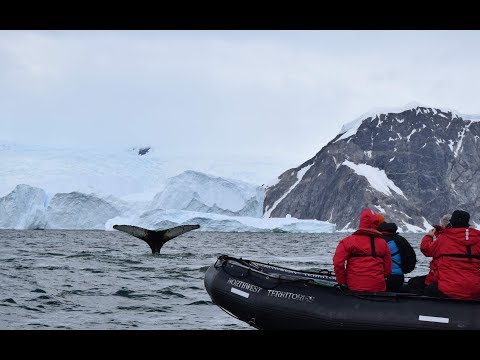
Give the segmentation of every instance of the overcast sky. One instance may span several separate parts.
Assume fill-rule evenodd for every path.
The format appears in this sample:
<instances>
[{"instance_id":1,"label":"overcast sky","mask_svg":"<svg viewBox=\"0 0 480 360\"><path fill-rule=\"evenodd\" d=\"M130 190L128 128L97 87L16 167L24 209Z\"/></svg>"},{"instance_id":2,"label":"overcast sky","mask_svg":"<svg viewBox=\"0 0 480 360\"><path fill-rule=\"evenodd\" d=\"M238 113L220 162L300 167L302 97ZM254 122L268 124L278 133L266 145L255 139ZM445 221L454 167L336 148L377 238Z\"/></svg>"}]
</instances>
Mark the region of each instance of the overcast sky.
<instances>
[{"instance_id":1,"label":"overcast sky","mask_svg":"<svg viewBox=\"0 0 480 360\"><path fill-rule=\"evenodd\" d=\"M290 165L293 158L300 163L310 158L340 131L342 125L377 107L396 107L414 101L433 106L452 108L464 113L480 113L479 93L480 81L480 31L365 31L279 31L207 31L104 31L2 31L0 36L0 140L39 145L104 147L123 146L155 146L168 153L192 153L224 158L230 154L248 157L258 155L284 159Z\"/></svg>"}]
</instances>

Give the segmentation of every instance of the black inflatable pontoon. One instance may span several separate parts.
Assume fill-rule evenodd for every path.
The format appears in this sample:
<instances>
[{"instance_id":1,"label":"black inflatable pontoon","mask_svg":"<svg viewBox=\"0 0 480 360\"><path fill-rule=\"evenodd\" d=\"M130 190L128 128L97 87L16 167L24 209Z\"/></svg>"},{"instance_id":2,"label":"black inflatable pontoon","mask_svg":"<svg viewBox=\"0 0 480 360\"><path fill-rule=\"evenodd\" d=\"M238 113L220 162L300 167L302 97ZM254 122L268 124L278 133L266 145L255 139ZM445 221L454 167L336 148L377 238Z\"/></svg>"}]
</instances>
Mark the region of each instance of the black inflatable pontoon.
<instances>
[{"instance_id":1,"label":"black inflatable pontoon","mask_svg":"<svg viewBox=\"0 0 480 360\"><path fill-rule=\"evenodd\" d=\"M305 272L269 264L222 255L207 270L204 280L205 287L213 302L228 313L258 329L453 329L480 330L480 301L472 300L442 299L406 293L381 292L375 293L353 292L337 288L334 274L328 270L322 270L318 272Z\"/></svg>"}]
</instances>

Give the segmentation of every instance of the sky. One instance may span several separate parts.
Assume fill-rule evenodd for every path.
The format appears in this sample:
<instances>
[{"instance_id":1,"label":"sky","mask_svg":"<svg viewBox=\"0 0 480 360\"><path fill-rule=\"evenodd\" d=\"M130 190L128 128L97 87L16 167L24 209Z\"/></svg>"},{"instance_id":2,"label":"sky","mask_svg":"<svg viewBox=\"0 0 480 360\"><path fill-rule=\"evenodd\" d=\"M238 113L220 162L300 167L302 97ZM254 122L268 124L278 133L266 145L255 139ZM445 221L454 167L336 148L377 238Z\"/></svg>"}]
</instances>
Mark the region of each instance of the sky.
<instances>
[{"instance_id":1,"label":"sky","mask_svg":"<svg viewBox=\"0 0 480 360\"><path fill-rule=\"evenodd\" d=\"M417 30L259 30L151 30L77 30L41 30L0 30L0 142L13 142L30 145L107 148L153 146L167 155L190 154L211 159L241 158L246 159L270 159L286 170L311 158L329 141L339 133L342 125L377 107L393 107L412 102L453 109L466 114L480 114L478 99L480 83L480 32L452 30L421 31Z\"/></svg>"}]
</instances>

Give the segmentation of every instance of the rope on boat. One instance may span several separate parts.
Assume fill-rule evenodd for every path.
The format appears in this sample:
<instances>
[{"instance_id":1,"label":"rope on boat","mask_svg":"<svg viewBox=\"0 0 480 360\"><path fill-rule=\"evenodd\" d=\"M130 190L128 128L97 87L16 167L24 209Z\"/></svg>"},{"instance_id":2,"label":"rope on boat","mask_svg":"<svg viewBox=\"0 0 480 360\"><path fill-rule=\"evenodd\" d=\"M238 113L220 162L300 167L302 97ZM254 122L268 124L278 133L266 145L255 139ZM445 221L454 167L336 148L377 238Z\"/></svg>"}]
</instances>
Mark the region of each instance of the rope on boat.
<instances>
[{"instance_id":1,"label":"rope on boat","mask_svg":"<svg viewBox=\"0 0 480 360\"><path fill-rule=\"evenodd\" d=\"M304 278L293 275L281 275L265 273L262 267L256 264L268 265L269 267L273 267L285 270L317 275L318 274L328 276L333 276L331 271L326 269L320 270L324 273L319 273L296 270L284 267L258 262L231 257L227 255L222 255L217 260L213 266L217 269L222 268L228 275L237 278L243 278L247 277L252 273L252 269L260 274L264 275L268 279L273 279L277 282L272 286L266 288L264 283L261 284L252 277L249 280L255 285L268 290L274 289L281 284L289 283L314 284L324 286L333 287L334 284L326 280L308 278ZM228 260L233 260L242 265L245 266L245 273L230 273L226 265L227 265Z\"/></svg>"}]
</instances>

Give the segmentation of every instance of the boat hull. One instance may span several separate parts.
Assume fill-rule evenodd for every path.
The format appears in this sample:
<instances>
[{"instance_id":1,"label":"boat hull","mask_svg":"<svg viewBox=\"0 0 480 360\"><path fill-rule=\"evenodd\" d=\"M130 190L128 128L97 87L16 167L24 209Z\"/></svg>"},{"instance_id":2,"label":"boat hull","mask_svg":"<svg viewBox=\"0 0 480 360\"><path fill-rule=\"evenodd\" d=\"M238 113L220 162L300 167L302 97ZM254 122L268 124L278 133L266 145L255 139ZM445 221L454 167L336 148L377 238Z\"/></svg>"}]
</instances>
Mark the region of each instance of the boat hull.
<instances>
[{"instance_id":1,"label":"boat hull","mask_svg":"<svg viewBox=\"0 0 480 360\"><path fill-rule=\"evenodd\" d=\"M471 300L441 299L405 293L366 293L345 291L335 286L335 276L302 272L296 270L277 267L273 265L251 262L224 256L219 258L207 271L204 279L205 287L213 302L233 316L258 329L404 329L480 329L480 302Z\"/></svg>"}]
</instances>

